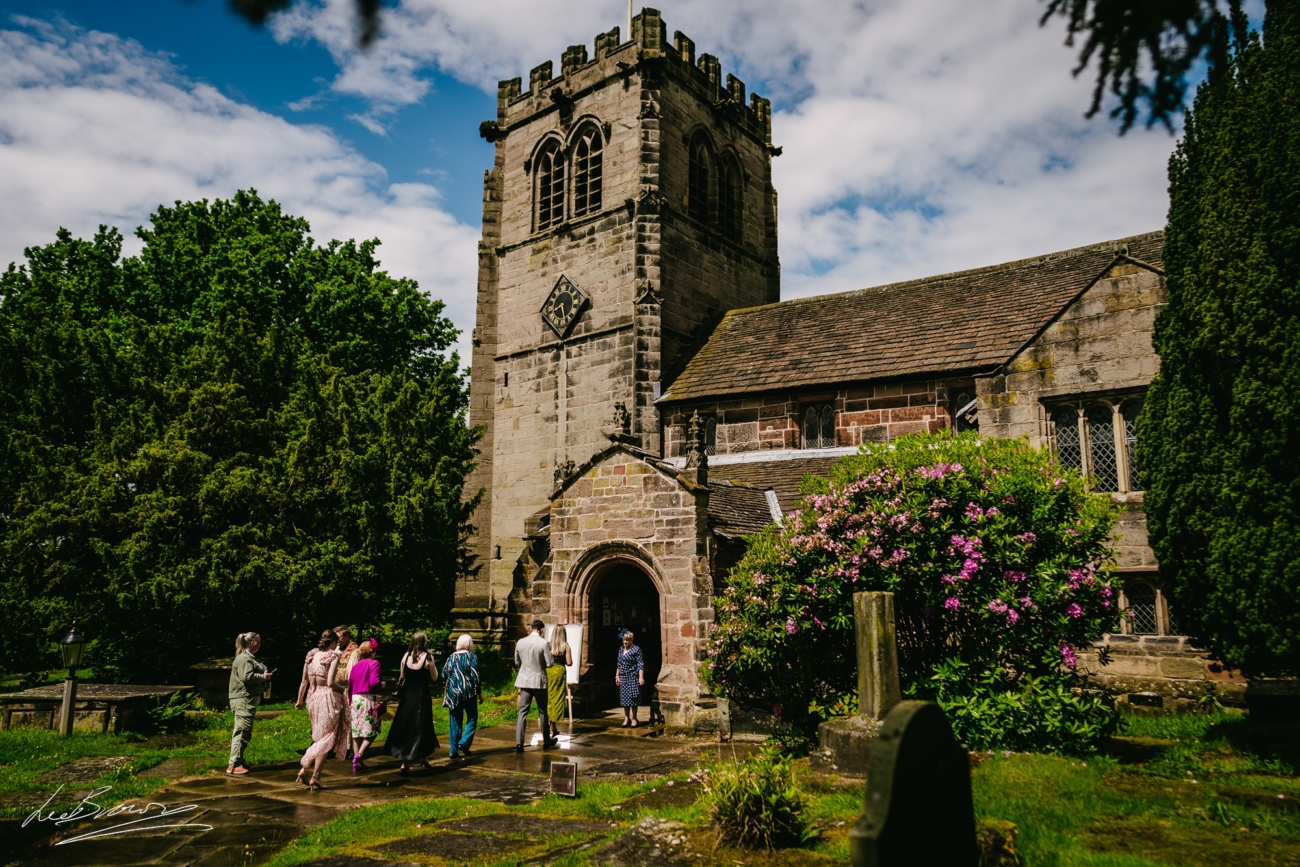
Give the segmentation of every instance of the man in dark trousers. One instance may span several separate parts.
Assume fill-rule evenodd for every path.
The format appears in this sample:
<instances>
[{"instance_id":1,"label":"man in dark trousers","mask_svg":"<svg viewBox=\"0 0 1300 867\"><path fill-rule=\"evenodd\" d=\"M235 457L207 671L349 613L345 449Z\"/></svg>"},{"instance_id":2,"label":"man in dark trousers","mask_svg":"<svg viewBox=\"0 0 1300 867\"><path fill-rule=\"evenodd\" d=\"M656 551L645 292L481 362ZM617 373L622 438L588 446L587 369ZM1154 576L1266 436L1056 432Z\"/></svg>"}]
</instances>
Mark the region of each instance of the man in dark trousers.
<instances>
[{"instance_id":1,"label":"man in dark trousers","mask_svg":"<svg viewBox=\"0 0 1300 867\"><path fill-rule=\"evenodd\" d=\"M531 633L516 643L515 664L520 669L514 685L519 689L518 714L516 729L516 753L522 753L524 749L524 736L527 718L532 702L537 702L544 749L554 746L555 742L549 736L547 705L547 680L546 669L554 663L548 642L543 638L544 624L541 620L533 620Z\"/></svg>"}]
</instances>

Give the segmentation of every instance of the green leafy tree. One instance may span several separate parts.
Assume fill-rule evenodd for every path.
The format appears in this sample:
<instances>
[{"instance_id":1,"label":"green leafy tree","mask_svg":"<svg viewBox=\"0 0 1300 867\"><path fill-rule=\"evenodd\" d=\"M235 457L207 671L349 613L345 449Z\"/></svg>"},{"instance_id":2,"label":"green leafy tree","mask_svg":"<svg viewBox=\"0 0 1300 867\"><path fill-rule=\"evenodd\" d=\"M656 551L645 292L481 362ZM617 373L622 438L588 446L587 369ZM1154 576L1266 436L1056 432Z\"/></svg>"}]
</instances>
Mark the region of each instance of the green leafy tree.
<instances>
[{"instance_id":1,"label":"green leafy tree","mask_svg":"<svg viewBox=\"0 0 1300 867\"><path fill-rule=\"evenodd\" d=\"M144 245L139 255L122 259L120 234L104 227L88 242L61 230L53 244L26 250L26 264L0 275L0 617L7 627L0 665L12 671L44 667L50 639L75 615L95 639L89 651L98 673L116 678L174 677L195 660L227 652L237 631L259 630L272 653L296 656L312 634L339 622L409 628L446 622L455 576L467 566L464 541L472 501L462 501L462 484L473 460L474 432L466 427L467 383L450 348L457 331L414 282L383 273L374 255L378 241L313 243L308 224L249 191L230 199L162 206L137 233Z\"/></svg>"},{"instance_id":2,"label":"green leafy tree","mask_svg":"<svg viewBox=\"0 0 1300 867\"><path fill-rule=\"evenodd\" d=\"M1147 484L1146 503L1152 543L1164 573L1172 582L1180 624L1228 664L1259 673L1300 672L1300 8L1293 2L1269 2L1262 33L1241 37L1198 90L1182 141L1170 161L1170 211L1164 255L1169 302L1156 319L1154 343L1162 362L1140 419L1139 458Z\"/></svg>"},{"instance_id":3,"label":"green leafy tree","mask_svg":"<svg viewBox=\"0 0 1300 867\"><path fill-rule=\"evenodd\" d=\"M727 577L727 588L715 602L717 617L704 674L717 692L741 704L772 711L797 732L810 736L824 717L856 706L856 665L852 595L867 590L894 592L903 689L912 696L936 699L949 714L958 736L975 748L1087 750L1112 728L1114 716L1099 698L1072 695L1078 650L1117 622L1117 598L1105 571L1116 510L1106 497L1089 494L1077 472L1060 470L1047 451L1033 449L1023 440L984 440L974 434L913 434L838 461L828 481L808 478L805 508L752 539L748 553Z\"/></svg>"}]
</instances>

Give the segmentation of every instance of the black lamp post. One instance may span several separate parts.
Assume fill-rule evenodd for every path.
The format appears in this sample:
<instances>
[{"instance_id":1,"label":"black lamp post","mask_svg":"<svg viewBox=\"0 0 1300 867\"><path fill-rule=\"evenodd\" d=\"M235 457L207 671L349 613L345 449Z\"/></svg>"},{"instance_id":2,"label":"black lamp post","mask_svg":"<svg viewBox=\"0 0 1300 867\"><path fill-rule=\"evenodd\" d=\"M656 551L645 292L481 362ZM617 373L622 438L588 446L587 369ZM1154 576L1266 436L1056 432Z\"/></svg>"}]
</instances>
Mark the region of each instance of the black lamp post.
<instances>
[{"instance_id":1,"label":"black lamp post","mask_svg":"<svg viewBox=\"0 0 1300 867\"><path fill-rule=\"evenodd\" d=\"M59 730L61 736L67 736L71 734L76 695L76 670L82 663L86 639L79 630L75 620L70 629L63 639L59 642L64 665L68 670L68 675L64 685L63 703L61 708Z\"/></svg>"}]
</instances>

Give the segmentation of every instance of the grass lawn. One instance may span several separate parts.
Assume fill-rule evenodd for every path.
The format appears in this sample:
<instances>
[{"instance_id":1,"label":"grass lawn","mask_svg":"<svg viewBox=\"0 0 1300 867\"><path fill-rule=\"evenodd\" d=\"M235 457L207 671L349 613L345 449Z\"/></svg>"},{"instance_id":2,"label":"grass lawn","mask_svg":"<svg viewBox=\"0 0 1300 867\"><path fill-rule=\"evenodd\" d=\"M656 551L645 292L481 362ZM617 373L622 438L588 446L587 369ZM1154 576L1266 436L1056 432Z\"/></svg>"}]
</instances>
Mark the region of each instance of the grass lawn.
<instances>
[{"instance_id":1,"label":"grass lawn","mask_svg":"<svg viewBox=\"0 0 1300 867\"><path fill-rule=\"evenodd\" d=\"M977 755L972 776L977 814L982 818L1012 821L1018 828L1017 846L1026 867L1092 867L1300 865L1300 723L1265 725L1235 711L1207 715L1127 718L1123 732L1104 753L1085 760L1045 755L1015 754ZM582 782L578 800L550 797L520 808L460 797L414 800L355 810L312 830L281 852L271 864L286 867L333 854L376 857L392 842L429 834L433 823L502 814L528 820L577 818L586 824L574 833L553 822L549 832L521 833L509 856L466 857L464 862L485 865L511 863L567 845L573 849L553 863L583 865L597 846L582 850L581 844L610 838L648 814L685 823L691 848L706 855L700 862L781 865L845 863L848 833L862 805L860 784L808 774L809 812L821 834L809 848L759 855L718 848L701 805L656 806L670 781L680 786L686 775L639 782ZM80 734L64 740L47 731L0 731L0 803L10 818L32 809L12 806L17 798L48 794L52 787L36 779L62 765L82 757L121 756L131 760L97 781L114 787L114 798L142 797L167 781L142 773L169 758L191 759L194 771L222 768L229 737L229 714L210 714L191 721L184 735L146 737ZM258 721L248 758L254 763L294 760L309 736L306 713L291 710L274 719ZM482 717L485 726L508 721L513 714L513 695L506 693L485 701ZM446 716L439 708L438 731L446 731Z\"/></svg>"}]
</instances>

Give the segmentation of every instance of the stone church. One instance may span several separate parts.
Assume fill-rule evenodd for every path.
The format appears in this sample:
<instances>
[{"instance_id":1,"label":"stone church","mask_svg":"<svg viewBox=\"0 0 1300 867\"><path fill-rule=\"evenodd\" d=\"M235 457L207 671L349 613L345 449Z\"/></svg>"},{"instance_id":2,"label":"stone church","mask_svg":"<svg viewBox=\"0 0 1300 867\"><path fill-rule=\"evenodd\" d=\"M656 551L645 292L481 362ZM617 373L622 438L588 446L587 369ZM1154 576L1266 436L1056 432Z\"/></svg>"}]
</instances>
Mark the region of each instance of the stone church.
<instances>
[{"instance_id":1,"label":"stone church","mask_svg":"<svg viewBox=\"0 0 1300 867\"><path fill-rule=\"evenodd\" d=\"M1150 345L1153 318L1164 297L1159 232L1003 264L851 292L781 302L778 252L770 105L678 31L671 38L657 10L644 9L624 42L617 28L564 51L557 77L550 60L499 86L498 114L479 130L495 147L494 165L485 174L476 320L472 338L471 424L483 426L480 462L466 489L484 492L470 545L479 567L457 584L456 625L489 644L510 643L532 619L584 626L577 697L589 711L614 704L613 667L620 628L633 629L644 652L657 708L671 725L707 727L717 714L698 677L715 591L743 550L743 539L797 506L799 482L865 443L953 427L1047 444L1125 507L1117 538L1125 600L1136 616L1124 634L1107 636L1113 662L1087 661L1097 678L1122 694L1157 695L1156 702L1197 694L1207 677L1231 681L1180 637L1146 538L1140 466L1134 462L1134 419L1159 362Z\"/></svg>"}]
</instances>

